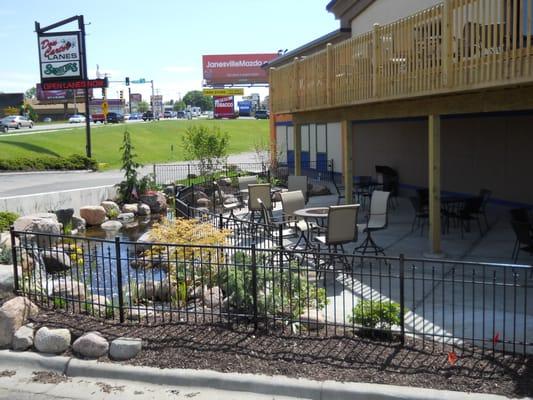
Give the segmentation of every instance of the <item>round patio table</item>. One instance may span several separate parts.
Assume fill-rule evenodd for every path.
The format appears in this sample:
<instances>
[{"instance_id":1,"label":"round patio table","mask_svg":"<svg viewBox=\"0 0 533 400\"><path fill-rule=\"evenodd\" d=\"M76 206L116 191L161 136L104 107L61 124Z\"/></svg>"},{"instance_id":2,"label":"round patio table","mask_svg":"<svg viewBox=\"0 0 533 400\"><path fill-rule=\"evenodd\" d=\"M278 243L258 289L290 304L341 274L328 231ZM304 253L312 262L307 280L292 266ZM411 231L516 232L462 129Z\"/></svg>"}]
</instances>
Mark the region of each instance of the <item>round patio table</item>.
<instances>
[{"instance_id":1,"label":"round patio table","mask_svg":"<svg viewBox=\"0 0 533 400\"><path fill-rule=\"evenodd\" d=\"M309 219L315 219L318 226L324 226L324 221L322 221L328 217L329 207L312 207L310 208L306 208L295 210L293 213L294 216L299 217L305 219L307 226L307 235L305 231L301 231L300 236L296 244L297 247L302 240L303 240L305 244L305 250L314 249L315 247L312 243L312 236L311 238L312 231L311 227L309 223Z\"/></svg>"}]
</instances>

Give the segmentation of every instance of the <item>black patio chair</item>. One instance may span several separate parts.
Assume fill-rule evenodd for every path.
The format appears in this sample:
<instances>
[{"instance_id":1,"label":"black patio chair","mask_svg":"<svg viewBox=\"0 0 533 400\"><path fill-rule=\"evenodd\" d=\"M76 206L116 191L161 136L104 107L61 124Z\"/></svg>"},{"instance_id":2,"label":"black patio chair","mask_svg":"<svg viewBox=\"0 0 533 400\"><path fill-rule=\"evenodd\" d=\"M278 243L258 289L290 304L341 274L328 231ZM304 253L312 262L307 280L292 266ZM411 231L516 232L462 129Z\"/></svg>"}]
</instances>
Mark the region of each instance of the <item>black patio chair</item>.
<instances>
[{"instance_id":1,"label":"black patio chair","mask_svg":"<svg viewBox=\"0 0 533 400\"><path fill-rule=\"evenodd\" d=\"M483 216L487 230L487 232L490 228L486 212L486 207L493 192L487 189L481 189L479 193L479 197L481 197L481 203L479 209L475 211L471 211L473 215Z\"/></svg>"},{"instance_id":2,"label":"black patio chair","mask_svg":"<svg viewBox=\"0 0 533 400\"><path fill-rule=\"evenodd\" d=\"M413 232L415 228L415 224L420 230L420 235L422 235L424 230L424 226L429 219L429 212L427 206L422 204L421 200L417 196L412 196L409 198L413 207L415 214L413 219L411 232Z\"/></svg>"},{"instance_id":3,"label":"black patio chair","mask_svg":"<svg viewBox=\"0 0 533 400\"><path fill-rule=\"evenodd\" d=\"M478 225L480 231L480 235L484 234L481 224L479 216L480 216L480 211L483 200L483 198L479 196L475 196L477 197L465 198L457 212L451 214L450 216L458 221L461 231L461 238L464 238L464 232L470 232L470 225L471 221L476 221Z\"/></svg>"},{"instance_id":4,"label":"black patio chair","mask_svg":"<svg viewBox=\"0 0 533 400\"><path fill-rule=\"evenodd\" d=\"M516 220L512 220L511 224L516 236L516 243L515 248L512 255L514 264L515 262L516 264L520 251L524 251L530 253L528 254L533 255L533 238L531 235L532 227L530 223L526 222L521 222Z\"/></svg>"}]
</instances>

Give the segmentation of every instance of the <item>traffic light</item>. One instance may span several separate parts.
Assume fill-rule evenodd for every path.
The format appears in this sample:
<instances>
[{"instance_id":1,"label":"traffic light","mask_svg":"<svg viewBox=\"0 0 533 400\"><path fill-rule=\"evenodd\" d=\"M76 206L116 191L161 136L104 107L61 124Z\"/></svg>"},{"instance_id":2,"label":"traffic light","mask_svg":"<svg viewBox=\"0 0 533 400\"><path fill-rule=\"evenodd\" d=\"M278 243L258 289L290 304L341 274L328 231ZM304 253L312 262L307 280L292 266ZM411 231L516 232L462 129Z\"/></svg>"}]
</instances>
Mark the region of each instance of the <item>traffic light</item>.
<instances>
[{"instance_id":1,"label":"traffic light","mask_svg":"<svg viewBox=\"0 0 533 400\"><path fill-rule=\"evenodd\" d=\"M127 77L125 79L125 85L128 86L130 85L130 79L131 78Z\"/></svg>"},{"instance_id":2,"label":"traffic light","mask_svg":"<svg viewBox=\"0 0 533 400\"><path fill-rule=\"evenodd\" d=\"M123 90L120 90L120 99L123 100Z\"/></svg>"}]
</instances>

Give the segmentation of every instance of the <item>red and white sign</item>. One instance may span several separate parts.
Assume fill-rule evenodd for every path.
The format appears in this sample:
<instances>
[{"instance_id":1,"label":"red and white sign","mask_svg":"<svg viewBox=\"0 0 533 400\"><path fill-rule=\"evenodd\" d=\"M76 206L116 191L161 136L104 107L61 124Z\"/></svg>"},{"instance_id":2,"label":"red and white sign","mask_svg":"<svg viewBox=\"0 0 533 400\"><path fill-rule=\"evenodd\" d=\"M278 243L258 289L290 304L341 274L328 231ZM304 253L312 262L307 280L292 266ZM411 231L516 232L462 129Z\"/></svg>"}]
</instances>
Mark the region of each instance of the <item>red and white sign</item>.
<instances>
[{"instance_id":1,"label":"red and white sign","mask_svg":"<svg viewBox=\"0 0 533 400\"><path fill-rule=\"evenodd\" d=\"M83 78L82 71L80 41L80 37L78 32L65 32L61 33L42 33L38 35L39 51L41 75L41 82L48 80L57 80L78 79Z\"/></svg>"},{"instance_id":2,"label":"red and white sign","mask_svg":"<svg viewBox=\"0 0 533 400\"><path fill-rule=\"evenodd\" d=\"M203 77L207 85L220 84L248 84L259 83L264 84L268 83L268 75L266 70L260 67L277 57L278 53L269 53L265 54L249 54L227 55L203 55Z\"/></svg>"},{"instance_id":3,"label":"red and white sign","mask_svg":"<svg viewBox=\"0 0 533 400\"><path fill-rule=\"evenodd\" d=\"M235 118L234 103L234 96L214 96L214 118Z\"/></svg>"}]
</instances>

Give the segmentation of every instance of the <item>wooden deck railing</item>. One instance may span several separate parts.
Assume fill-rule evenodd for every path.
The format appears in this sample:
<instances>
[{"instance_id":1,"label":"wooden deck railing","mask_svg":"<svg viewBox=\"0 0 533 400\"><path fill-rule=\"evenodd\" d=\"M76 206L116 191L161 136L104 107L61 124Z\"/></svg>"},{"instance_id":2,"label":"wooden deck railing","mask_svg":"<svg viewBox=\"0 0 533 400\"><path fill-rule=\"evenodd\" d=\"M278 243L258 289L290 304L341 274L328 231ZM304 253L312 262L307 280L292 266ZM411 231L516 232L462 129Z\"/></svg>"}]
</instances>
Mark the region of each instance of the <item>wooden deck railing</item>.
<instances>
[{"instance_id":1,"label":"wooden deck railing","mask_svg":"<svg viewBox=\"0 0 533 400\"><path fill-rule=\"evenodd\" d=\"M283 113L330 108L373 102L519 84L533 81L533 51L532 47L533 23L533 0L447 0L442 3L385 26L375 25L373 31L354 37L309 56L296 59L290 63L270 70L270 79L273 113Z\"/></svg>"}]
</instances>

